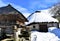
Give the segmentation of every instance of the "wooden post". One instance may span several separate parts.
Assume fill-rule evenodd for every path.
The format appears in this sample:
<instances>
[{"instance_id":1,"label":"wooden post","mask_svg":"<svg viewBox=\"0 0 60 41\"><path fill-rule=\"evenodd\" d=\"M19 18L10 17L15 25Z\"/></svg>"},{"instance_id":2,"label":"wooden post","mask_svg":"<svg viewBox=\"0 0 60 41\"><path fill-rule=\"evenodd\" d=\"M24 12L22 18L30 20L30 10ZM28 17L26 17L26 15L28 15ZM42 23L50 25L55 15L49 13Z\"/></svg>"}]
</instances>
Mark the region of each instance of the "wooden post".
<instances>
[{"instance_id":1,"label":"wooden post","mask_svg":"<svg viewBox=\"0 0 60 41\"><path fill-rule=\"evenodd\" d=\"M59 23L57 23L58 29L59 27Z\"/></svg>"},{"instance_id":2,"label":"wooden post","mask_svg":"<svg viewBox=\"0 0 60 41\"><path fill-rule=\"evenodd\" d=\"M14 41L18 41L17 29L17 26L14 26Z\"/></svg>"}]
</instances>

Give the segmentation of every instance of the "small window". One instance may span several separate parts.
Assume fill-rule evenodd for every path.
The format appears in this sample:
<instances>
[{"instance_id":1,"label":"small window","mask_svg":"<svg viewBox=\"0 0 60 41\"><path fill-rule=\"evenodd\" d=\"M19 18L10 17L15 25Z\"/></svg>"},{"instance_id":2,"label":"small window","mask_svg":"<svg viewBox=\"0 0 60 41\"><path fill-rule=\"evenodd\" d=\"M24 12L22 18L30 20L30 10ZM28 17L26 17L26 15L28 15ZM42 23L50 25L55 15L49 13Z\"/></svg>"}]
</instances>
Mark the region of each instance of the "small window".
<instances>
[{"instance_id":1,"label":"small window","mask_svg":"<svg viewBox=\"0 0 60 41\"><path fill-rule=\"evenodd\" d=\"M35 26L32 27L35 28Z\"/></svg>"},{"instance_id":2,"label":"small window","mask_svg":"<svg viewBox=\"0 0 60 41\"><path fill-rule=\"evenodd\" d=\"M35 26L33 26L32 31L35 31L36 30Z\"/></svg>"}]
</instances>

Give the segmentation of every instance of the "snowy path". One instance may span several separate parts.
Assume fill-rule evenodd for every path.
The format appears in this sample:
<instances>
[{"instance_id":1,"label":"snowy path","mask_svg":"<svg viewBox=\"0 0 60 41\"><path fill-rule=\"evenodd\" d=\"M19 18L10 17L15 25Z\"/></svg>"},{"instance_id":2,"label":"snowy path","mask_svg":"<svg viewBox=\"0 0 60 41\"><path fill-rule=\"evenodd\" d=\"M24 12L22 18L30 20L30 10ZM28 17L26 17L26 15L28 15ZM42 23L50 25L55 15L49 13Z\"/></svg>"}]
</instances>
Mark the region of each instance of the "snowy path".
<instances>
[{"instance_id":1,"label":"snowy path","mask_svg":"<svg viewBox=\"0 0 60 41\"><path fill-rule=\"evenodd\" d=\"M49 32L45 33L41 32L43 33L39 32L35 31L36 32L32 32L31 35L31 41L60 41L60 39L56 36L55 35L55 34Z\"/></svg>"}]
</instances>

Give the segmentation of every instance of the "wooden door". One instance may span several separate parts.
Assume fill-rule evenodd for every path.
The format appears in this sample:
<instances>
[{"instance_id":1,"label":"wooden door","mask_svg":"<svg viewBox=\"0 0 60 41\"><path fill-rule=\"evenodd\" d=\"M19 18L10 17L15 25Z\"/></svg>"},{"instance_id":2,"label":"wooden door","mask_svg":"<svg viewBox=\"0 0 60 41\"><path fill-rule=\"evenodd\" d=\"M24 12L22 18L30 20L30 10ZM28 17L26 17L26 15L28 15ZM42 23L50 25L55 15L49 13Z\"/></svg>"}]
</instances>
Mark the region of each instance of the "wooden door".
<instances>
[{"instance_id":1,"label":"wooden door","mask_svg":"<svg viewBox=\"0 0 60 41\"><path fill-rule=\"evenodd\" d=\"M48 32L48 28L47 25L39 25L39 31L42 32Z\"/></svg>"}]
</instances>

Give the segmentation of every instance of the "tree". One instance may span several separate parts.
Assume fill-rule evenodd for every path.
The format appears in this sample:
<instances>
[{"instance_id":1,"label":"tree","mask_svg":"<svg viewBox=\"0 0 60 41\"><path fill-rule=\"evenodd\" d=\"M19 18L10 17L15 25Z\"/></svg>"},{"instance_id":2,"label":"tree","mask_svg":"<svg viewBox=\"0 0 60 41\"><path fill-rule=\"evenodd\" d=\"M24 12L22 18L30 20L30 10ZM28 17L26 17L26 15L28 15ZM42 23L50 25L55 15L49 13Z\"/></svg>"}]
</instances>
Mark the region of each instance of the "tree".
<instances>
[{"instance_id":1,"label":"tree","mask_svg":"<svg viewBox=\"0 0 60 41\"><path fill-rule=\"evenodd\" d=\"M50 13L53 14L53 17L58 19L60 22L60 3L55 4L50 10Z\"/></svg>"}]
</instances>

